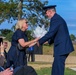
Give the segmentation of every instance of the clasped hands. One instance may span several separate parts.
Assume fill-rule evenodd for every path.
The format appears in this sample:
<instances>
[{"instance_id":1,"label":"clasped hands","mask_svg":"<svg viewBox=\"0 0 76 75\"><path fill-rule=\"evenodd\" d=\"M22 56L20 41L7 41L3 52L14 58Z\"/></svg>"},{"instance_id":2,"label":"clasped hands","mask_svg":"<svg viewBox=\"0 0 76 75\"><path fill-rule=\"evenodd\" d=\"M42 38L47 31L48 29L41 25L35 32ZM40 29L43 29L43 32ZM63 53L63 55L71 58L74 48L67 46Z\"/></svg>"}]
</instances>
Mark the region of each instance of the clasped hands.
<instances>
[{"instance_id":1,"label":"clasped hands","mask_svg":"<svg viewBox=\"0 0 76 75\"><path fill-rule=\"evenodd\" d=\"M41 39L39 37L34 39L32 44L29 45L29 47L34 46L36 44L39 46L38 40Z\"/></svg>"}]
</instances>

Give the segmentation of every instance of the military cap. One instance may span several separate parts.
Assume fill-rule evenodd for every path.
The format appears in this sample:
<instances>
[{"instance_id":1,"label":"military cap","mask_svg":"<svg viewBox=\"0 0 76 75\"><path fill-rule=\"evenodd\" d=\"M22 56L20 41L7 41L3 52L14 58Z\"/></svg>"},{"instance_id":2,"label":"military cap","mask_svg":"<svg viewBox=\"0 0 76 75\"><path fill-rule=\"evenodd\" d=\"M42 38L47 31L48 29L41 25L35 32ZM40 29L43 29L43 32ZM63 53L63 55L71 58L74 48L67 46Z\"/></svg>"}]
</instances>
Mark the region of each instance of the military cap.
<instances>
[{"instance_id":1,"label":"military cap","mask_svg":"<svg viewBox=\"0 0 76 75\"><path fill-rule=\"evenodd\" d=\"M46 10L51 9L56 7L56 5L52 5L48 6L44 6L43 9L44 10Z\"/></svg>"}]
</instances>

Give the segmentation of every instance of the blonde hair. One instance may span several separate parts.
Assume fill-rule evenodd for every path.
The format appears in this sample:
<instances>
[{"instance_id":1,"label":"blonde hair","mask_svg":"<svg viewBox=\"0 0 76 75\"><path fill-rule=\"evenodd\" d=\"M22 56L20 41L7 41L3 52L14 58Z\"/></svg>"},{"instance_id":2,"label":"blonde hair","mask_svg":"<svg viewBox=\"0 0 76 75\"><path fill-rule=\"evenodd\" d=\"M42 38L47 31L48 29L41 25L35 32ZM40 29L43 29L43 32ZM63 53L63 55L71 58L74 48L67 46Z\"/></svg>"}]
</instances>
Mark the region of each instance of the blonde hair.
<instances>
[{"instance_id":1,"label":"blonde hair","mask_svg":"<svg viewBox=\"0 0 76 75\"><path fill-rule=\"evenodd\" d=\"M15 30L19 29L23 29L22 28L23 23L27 20L23 18L21 20L20 18L16 24L15 29Z\"/></svg>"}]
</instances>

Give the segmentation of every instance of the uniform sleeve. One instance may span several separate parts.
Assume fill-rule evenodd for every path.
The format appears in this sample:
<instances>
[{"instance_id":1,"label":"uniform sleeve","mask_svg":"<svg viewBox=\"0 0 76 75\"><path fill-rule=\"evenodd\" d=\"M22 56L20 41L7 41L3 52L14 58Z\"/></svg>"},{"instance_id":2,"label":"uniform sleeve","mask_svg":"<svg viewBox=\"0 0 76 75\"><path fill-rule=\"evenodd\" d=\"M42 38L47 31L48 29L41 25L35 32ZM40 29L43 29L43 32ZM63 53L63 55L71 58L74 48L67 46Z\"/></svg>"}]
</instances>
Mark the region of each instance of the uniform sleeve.
<instances>
[{"instance_id":1,"label":"uniform sleeve","mask_svg":"<svg viewBox=\"0 0 76 75\"><path fill-rule=\"evenodd\" d=\"M49 45L53 44L54 42L53 38L48 40Z\"/></svg>"},{"instance_id":2,"label":"uniform sleeve","mask_svg":"<svg viewBox=\"0 0 76 75\"><path fill-rule=\"evenodd\" d=\"M39 40L39 44L42 45L42 44L50 39L52 39L57 32L59 27L59 22L56 18L56 20L53 20L51 23L49 30L45 35L46 36L44 36Z\"/></svg>"}]
</instances>

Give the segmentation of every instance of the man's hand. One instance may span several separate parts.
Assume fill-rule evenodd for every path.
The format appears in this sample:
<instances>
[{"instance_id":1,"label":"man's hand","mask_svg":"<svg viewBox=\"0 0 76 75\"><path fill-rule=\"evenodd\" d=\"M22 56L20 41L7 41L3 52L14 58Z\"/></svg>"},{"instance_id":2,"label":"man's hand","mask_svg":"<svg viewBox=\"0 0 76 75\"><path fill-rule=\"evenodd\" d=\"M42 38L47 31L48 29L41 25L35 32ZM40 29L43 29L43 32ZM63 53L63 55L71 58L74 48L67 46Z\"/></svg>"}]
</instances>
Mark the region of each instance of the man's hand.
<instances>
[{"instance_id":1,"label":"man's hand","mask_svg":"<svg viewBox=\"0 0 76 75\"><path fill-rule=\"evenodd\" d=\"M48 41L47 41L43 44L48 44Z\"/></svg>"},{"instance_id":2,"label":"man's hand","mask_svg":"<svg viewBox=\"0 0 76 75\"><path fill-rule=\"evenodd\" d=\"M37 43L36 43L38 47L40 46L38 41Z\"/></svg>"}]
</instances>

